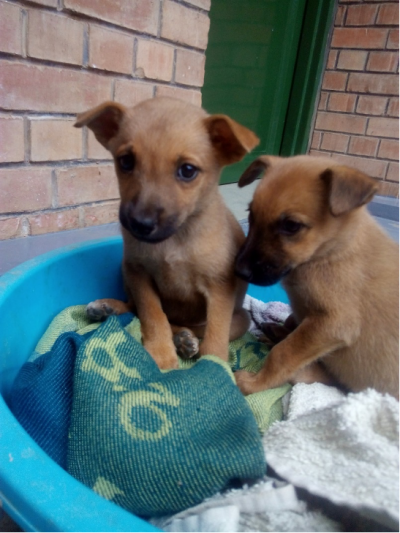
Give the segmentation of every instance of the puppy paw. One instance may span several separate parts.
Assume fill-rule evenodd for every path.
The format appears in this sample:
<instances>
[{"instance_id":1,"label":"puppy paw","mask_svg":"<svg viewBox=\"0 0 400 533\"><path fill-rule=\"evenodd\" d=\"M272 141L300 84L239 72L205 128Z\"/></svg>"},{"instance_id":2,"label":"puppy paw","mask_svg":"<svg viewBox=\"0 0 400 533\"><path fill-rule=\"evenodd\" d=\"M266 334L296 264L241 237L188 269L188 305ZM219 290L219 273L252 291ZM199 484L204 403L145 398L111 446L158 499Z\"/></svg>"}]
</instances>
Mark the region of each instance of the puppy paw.
<instances>
[{"instance_id":1,"label":"puppy paw","mask_svg":"<svg viewBox=\"0 0 400 533\"><path fill-rule=\"evenodd\" d=\"M109 316L116 314L114 310L107 302L101 300L97 300L88 304L86 308L86 313L89 319L96 321L100 321L104 320Z\"/></svg>"},{"instance_id":2,"label":"puppy paw","mask_svg":"<svg viewBox=\"0 0 400 533\"><path fill-rule=\"evenodd\" d=\"M177 354L183 359L186 360L194 358L198 355L199 351L199 340L195 337L191 331L187 330L183 330L173 335L173 341L175 345Z\"/></svg>"},{"instance_id":3,"label":"puppy paw","mask_svg":"<svg viewBox=\"0 0 400 533\"><path fill-rule=\"evenodd\" d=\"M234 373L237 385L243 394L247 395L264 390L268 388L263 382L260 378L258 374L248 372L242 370Z\"/></svg>"},{"instance_id":4,"label":"puppy paw","mask_svg":"<svg viewBox=\"0 0 400 533\"><path fill-rule=\"evenodd\" d=\"M177 369L179 366L178 358L176 353L175 348L171 341L167 346L165 342L161 344L150 341L144 341L143 344L144 348L148 351L156 363L159 369L162 370Z\"/></svg>"},{"instance_id":5,"label":"puppy paw","mask_svg":"<svg viewBox=\"0 0 400 533\"><path fill-rule=\"evenodd\" d=\"M262 342L263 342L271 347L277 344L283 340L289 335L291 331L283 325L278 324L270 322L266 322L262 324L261 323L260 328L264 335Z\"/></svg>"}]
</instances>

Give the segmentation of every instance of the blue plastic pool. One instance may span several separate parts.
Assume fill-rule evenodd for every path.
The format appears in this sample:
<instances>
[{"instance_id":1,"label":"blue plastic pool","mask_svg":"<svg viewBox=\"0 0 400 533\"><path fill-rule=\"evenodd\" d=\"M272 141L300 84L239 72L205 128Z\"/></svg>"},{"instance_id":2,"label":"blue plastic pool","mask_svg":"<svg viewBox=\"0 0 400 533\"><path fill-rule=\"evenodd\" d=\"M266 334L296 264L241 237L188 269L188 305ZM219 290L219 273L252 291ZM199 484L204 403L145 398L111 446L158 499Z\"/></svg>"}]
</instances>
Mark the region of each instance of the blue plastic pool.
<instances>
[{"instance_id":1,"label":"blue plastic pool","mask_svg":"<svg viewBox=\"0 0 400 533\"><path fill-rule=\"evenodd\" d=\"M52 318L67 306L87 303L95 298L106 297L123 298L120 266L122 255L122 241L120 236L63 248L38 257L14 269L0 278L0 497L4 510L26 531L159 531L153 526L101 497L74 479L49 458L17 422L7 406L7 399L15 376L30 354ZM265 288L250 286L249 295L265 301L287 301L286 294L280 285Z\"/></svg>"}]
</instances>

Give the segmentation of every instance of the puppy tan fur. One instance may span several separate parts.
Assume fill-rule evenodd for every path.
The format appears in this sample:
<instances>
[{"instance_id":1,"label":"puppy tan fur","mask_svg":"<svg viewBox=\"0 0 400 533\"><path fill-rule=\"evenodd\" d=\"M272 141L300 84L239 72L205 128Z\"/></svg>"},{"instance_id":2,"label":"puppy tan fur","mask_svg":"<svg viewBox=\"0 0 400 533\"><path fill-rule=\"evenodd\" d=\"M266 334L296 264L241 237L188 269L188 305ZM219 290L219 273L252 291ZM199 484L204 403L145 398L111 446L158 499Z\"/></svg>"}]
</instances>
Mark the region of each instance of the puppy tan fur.
<instances>
[{"instance_id":1,"label":"puppy tan fur","mask_svg":"<svg viewBox=\"0 0 400 533\"><path fill-rule=\"evenodd\" d=\"M123 273L128 303L111 300L99 300L88 305L88 315L99 318L132 310L137 313L141 323L143 343L160 368L177 367L176 348L173 341L173 333L180 354L189 358L198 352L198 336L204 337L200 347L200 354L216 354L227 361L229 340L241 336L248 328L248 316L241 306L248 285L234 276L234 259L244 239L241 227L226 207L218 190L218 180L223 166L238 161L258 144L258 139L251 131L224 115L208 115L204 110L179 100L164 98L155 98L128 109L114 102L107 102L78 116L76 127L88 126L94 133L99 142L111 152L114 158L121 198L120 213L124 246Z\"/></svg>"},{"instance_id":2,"label":"puppy tan fur","mask_svg":"<svg viewBox=\"0 0 400 533\"><path fill-rule=\"evenodd\" d=\"M291 379L313 362L320 361L336 379L352 391L359 391L369 386L399 398L399 246L387 236L364 207L378 190L375 181L359 171L335 164L334 160L303 156L284 158L264 156L253 162L240 179L239 186L243 186L253 181L260 173L264 173L250 205L249 234L237 258L236 271L244 280L261 285L270 285L281 279L290 299L296 329L272 349L264 367L258 374L236 373L238 385L245 394L277 386Z\"/></svg>"}]
</instances>

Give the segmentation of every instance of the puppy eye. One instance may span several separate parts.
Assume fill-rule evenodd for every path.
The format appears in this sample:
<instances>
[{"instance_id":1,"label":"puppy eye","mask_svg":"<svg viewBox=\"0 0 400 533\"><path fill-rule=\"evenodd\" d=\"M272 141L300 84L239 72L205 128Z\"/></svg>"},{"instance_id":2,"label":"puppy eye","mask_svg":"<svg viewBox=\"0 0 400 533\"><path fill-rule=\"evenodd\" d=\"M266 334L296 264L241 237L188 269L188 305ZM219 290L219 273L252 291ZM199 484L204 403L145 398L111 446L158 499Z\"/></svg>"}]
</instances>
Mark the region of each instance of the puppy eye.
<instances>
[{"instance_id":1,"label":"puppy eye","mask_svg":"<svg viewBox=\"0 0 400 533\"><path fill-rule=\"evenodd\" d=\"M190 181L196 178L197 174L198 176L199 169L193 165L189 164L190 163L186 163L177 168L177 175L180 180L185 181Z\"/></svg>"},{"instance_id":2,"label":"puppy eye","mask_svg":"<svg viewBox=\"0 0 400 533\"><path fill-rule=\"evenodd\" d=\"M135 158L134 154L130 153L121 156L117 158L117 161L118 165L122 172L130 172L134 169L135 163Z\"/></svg>"},{"instance_id":3,"label":"puppy eye","mask_svg":"<svg viewBox=\"0 0 400 533\"><path fill-rule=\"evenodd\" d=\"M288 218L283 220L279 223L278 230L278 232L284 235L290 236L294 235L300 231L305 225L302 223Z\"/></svg>"}]
</instances>

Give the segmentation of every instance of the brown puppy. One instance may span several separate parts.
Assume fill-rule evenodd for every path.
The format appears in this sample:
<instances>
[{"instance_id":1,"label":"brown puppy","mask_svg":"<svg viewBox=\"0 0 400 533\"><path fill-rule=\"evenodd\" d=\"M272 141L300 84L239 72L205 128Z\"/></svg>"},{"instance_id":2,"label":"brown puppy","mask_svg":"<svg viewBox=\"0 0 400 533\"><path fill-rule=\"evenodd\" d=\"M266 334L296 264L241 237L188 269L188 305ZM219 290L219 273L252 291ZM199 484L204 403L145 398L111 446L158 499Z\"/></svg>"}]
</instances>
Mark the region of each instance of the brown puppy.
<instances>
[{"instance_id":1,"label":"brown puppy","mask_svg":"<svg viewBox=\"0 0 400 533\"><path fill-rule=\"evenodd\" d=\"M143 343L160 368L177 367L177 357L173 337L182 356L191 357L198 353L198 340L194 335L203 337L199 354L216 354L227 361L229 340L241 336L248 328L248 315L241 307L248 284L234 276L234 259L244 240L242 229L224 203L218 189L218 181L222 167L240 160L258 144L259 140L251 131L224 115L208 115L204 110L182 101L169 98L155 98L128 109L114 102L107 102L78 116L76 127L88 126L94 133L99 142L111 152L114 158L121 198L120 215L124 245L123 274L128 303L111 300L98 300L88 305L88 315L98 318L133 310L140 318Z\"/></svg>"},{"instance_id":2,"label":"brown puppy","mask_svg":"<svg viewBox=\"0 0 400 533\"><path fill-rule=\"evenodd\" d=\"M335 378L353 392L369 387L399 397L399 285L398 245L383 232L364 206L371 200L377 189L375 181L359 171L336 164L333 160L304 156L285 158L264 156L253 162L240 179L239 186L248 185L263 171L264 175L257 188L250 206L249 235L237 258L236 271L244 280L260 285L270 285L281 279L290 299L296 329L273 348L263 368L258 374L236 373L237 383L245 394L277 386L293 378L308 365L323 358L322 363Z\"/></svg>"}]
</instances>

